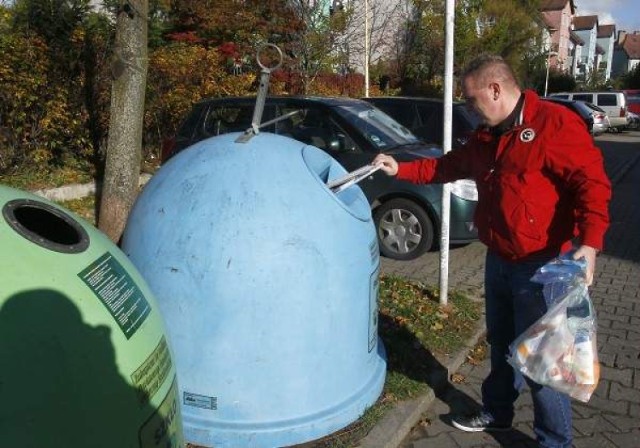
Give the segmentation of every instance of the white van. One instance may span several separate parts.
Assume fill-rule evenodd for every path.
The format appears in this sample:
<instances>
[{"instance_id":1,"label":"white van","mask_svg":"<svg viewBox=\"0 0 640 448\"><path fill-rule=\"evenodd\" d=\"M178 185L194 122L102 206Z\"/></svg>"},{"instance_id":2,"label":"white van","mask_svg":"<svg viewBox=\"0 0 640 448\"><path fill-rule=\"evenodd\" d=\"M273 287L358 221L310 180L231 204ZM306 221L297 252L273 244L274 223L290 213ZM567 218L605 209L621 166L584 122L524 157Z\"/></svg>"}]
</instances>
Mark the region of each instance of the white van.
<instances>
[{"instance_id":1,"label":"white van","mask_svg":"<svg viewBox=\"0 0 640 448\"><path fill-rule=\"evenodd\" d=\"M602 91L598 92L566 92L554 93L548 96L574 100L592 103L598 106L604 110L609 118L611 126L611 130L618 131L628 126L627 105L626 96L624 92L620 91Z\"/></svg>"}]
</instances>

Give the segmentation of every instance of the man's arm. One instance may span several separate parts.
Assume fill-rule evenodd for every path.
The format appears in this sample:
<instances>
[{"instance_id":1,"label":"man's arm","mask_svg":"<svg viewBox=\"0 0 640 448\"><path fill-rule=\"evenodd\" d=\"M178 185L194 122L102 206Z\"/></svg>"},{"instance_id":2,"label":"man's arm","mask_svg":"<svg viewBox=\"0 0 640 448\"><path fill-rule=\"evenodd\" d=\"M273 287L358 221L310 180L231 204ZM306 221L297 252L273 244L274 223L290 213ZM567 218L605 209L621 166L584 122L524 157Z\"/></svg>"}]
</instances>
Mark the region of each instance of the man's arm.
<instances>
[{"instance_id":1,"label":"man's arm","mask_svg":"<svg viewBox=\"0 0 640 448\"><path fill-rule=\"evenodd\" d=\"M473 177L470 169L472 150L471 148L465 147L464 149L460 148L452 151L439 158L427 158L419 159L408 162L402 162L398 163L393 157L385 154L380 154L373 160L373 164L380 166L382 171L391 176L396 176L400 179L409 181L413 183L442 183L451 182L460 179Z\"/></svg>"},{"instance_id":2,"label":"man's arm","mask_svg":"<svg viewBox=\"0 0 640 448\"><path fill-rule=\"evenodd\" d=\"M556 133L549 141L547 152L547 164L558 178L563 180L567 189L571 192L574 198L574 205L579 235L579 245L574 255L574 259L585 257L587 264L587 284L591 285L593 281L597 252L603 249L604 236L609 224L608 206L611 196L611 185L605 171L601 151L594 146L592 138L575 117L571 116L560 120L560 127Z\"/></svg>"}]
</instances>

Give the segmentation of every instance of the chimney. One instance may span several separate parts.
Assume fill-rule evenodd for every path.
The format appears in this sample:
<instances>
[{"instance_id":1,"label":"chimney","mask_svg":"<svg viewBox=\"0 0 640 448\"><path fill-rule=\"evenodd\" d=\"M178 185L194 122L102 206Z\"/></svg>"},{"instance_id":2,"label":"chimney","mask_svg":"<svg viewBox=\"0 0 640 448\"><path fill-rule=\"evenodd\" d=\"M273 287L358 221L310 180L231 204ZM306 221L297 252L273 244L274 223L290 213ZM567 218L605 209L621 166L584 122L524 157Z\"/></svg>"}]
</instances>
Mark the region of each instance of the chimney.
<instances>
[{"instance_id":1,"label":"chimney","mask_svg":"<svg viewBox=\"0 0 640 448\"><path fill-rule=\"evenodd\" d=\"M618 45L622 46L626 38L626 37L627 32L622 30L618 32Z\"/></svg>"}]
</instances>

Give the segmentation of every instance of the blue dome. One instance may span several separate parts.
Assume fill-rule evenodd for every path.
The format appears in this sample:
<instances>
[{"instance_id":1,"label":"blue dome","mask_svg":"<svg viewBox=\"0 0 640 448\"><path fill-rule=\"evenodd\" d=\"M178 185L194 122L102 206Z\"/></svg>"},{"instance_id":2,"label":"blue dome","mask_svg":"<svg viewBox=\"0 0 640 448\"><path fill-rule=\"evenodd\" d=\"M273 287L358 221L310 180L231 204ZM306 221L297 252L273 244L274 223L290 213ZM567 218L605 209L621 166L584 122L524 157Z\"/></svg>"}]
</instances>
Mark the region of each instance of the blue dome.
<instances>
[{"instance_id":1,"label":"blue dome","mask_svg":"<svg viewBox=\"0 0 640 448\"><path fill-rule=\"evenodd\" d=\"M177 155L158 171L144 189L131 212L123 238L123 248L156 294L174 348L186 441L204 446L227 447L271 447L292 445L325 436L353 422L376 401L383 387L386 365L383 346L377 337L379 252L370 206L357 185L335 194L324 184L346 173L327 153L289 138L262 133L245 143L236 143L237 133L207 139Z\"/></svg>"}]
</instances>

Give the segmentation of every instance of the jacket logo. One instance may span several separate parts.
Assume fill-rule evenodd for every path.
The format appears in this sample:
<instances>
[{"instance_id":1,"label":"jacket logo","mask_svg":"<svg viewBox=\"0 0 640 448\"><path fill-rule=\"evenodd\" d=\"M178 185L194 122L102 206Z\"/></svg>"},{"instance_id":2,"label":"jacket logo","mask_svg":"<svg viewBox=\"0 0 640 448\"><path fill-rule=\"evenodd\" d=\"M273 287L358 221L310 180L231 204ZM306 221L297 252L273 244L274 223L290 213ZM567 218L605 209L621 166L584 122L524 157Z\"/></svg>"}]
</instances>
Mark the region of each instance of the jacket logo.
<instances>
[{"instance_id":1,"label":"jacket logo","mask_svg":"<svg viewBox=\"0 0 640 448\"><path fill-rule=\"evenodd\" d=\"M530 128L526 128L521 132L519 137L522 142L529 142L533 141L536 136L536 134L534 130Z\"/></svg>"}]
</instances>

